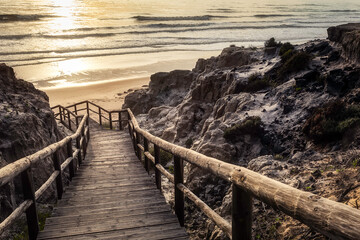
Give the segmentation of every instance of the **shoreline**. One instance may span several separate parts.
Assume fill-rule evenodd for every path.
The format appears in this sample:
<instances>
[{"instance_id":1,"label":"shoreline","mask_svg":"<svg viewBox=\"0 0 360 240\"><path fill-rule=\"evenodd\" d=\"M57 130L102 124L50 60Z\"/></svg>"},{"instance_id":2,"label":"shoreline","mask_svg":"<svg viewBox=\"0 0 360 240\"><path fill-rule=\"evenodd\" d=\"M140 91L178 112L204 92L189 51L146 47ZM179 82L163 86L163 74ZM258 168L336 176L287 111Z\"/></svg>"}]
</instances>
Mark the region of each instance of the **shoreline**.
<instances>
[{"instance_id":1,"label":"shoreline","mask_svg":"<svg viewBox=\"0 0 360 240\"><path fill-rule=\"evenodd\" d=\"M48 95L49 99L50 106L60 105L67 106L81 101L88 100L93 102L103 107L108 110L117 110L121 109L125 96L130 92L129 89L136 90L148 85L150 80L150 76L146 77L131 79L123 80L80 86L69 87L48 89L42 89Z\"/></svg>"}]
</instances>

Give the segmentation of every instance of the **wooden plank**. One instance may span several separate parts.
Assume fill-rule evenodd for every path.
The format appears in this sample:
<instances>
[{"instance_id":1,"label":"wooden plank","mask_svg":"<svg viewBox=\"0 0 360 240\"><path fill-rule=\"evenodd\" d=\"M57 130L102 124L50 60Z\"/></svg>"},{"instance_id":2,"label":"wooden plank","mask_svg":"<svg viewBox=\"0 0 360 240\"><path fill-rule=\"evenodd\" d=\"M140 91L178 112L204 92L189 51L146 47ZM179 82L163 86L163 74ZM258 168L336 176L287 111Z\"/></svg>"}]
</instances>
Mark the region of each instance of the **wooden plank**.
<instances>
[{"instance_id":1,"label":"wooden plank","mask_svg":"<svg viewBox=\"0 0 360 240\"><path fill-rule=\"evenodd\" d=\"M159 232L172 232L175 230L179 229L179 227L178 223L166 223L168 224L163 224L159 225L142 227L143 228L137 228L122 230L110 231L106 232L94 233L86 234L79 236L63 237L65 238L61 238L65 240L70 240L74 239L79 240L83 240L104 239L115 239L119 238L123 239L127 239L131 238L136 239L135 236L140 238L144 236L145 236L151 239L151 236ZM139 234L139 236L136 236L136 234Z\"/></svg>"},{"instance_id":2,"label":"wooden plank","mask_svg":"<svg viewBox=\"0 0 360 240\"><path fill-rule=\"evenodd\" d=\"M90 225L87 224L78 226L73 226L73 228L66 228L59 231L58 229L54 229L54 231L49 230L45 229L41 234L38 234L43 238L50 238L70 236L89 233L108 231L112 231L117 230L156 225L167 223L172 223L177 222L177 218L168 218L168 214L165 215L160 215L155 218L151 217L140 218L132 219L111 219L108 221L97 222L95 219L94 223Z\"/></svg>"},{"instance_id":3,"label":"wooden plank","mask_svg":"<svg viewBox=\"0 0 360 240\"><path fill-rule=\"evenodd\" d=\"M164 206L164 200L162 199L145 198L140 201L132 201L127 203L121 202L119 205L119 201L116 201L99 204L89 205L91 204L85 205L70 206L62 207L58 207L54 208L54 210L52 214L52 216L59 216L72 215L81 214L94 213L108 210L108 209L112 210L121 209L129 209L143 207L159 206L160 205Z\"/></svg>"},{"instance_id":4,"label":"wooden plank","mask_svg":"<svg viewBox=\"0 0 360 240\"><path fill-rule=\"evenodd\" d=\"M99 223L106 224L112 224L114 221L118 224L135 222L137 221L141 221L148 218L168 219L173 218L171 219L176 219L176 217L171 215L169 209L162 210L158 209L152 210L154 211L149 210L138 212L135 211L134 213L124 210L119 212L115 211L106 213L102 212L97 214L91 214L75 216L72 216L72 218L66 218L48 219L45 226L48 231L57 229L61 229L65 228L67 229L80 227L85 226L93 225L94 220Z\"/></svg>"},{"instance_id":5,"label":"wooden plank","mask_svg":"<svg viewBox=\"0 0 360 240\"><path fill-rule=\"evenodd\" d=\"M184 229L180 227L176 217L166 203L164 198L156 188L153 180L142 167L132 149L132 143L126 134L108 130L102 130L90 121L92 137L88 147L86 157L73 179L70 186L64 194L62 199L54 210L52 216L47 219L44 231L40 233L38 239L148 239L188 239Z\"/></svg>"}]
</instances>

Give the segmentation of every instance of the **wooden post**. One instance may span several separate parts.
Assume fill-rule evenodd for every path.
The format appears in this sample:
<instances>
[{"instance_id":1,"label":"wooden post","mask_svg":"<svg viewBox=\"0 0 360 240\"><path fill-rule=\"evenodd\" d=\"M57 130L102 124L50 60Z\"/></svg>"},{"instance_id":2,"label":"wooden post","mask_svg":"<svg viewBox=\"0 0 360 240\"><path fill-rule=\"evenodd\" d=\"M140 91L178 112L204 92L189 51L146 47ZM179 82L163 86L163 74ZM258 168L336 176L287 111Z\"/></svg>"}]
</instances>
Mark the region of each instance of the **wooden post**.
<instances>
[{"instance_id":1,"label":"wooden post","mask_svg":"<svg viewBox=\"0 0 360 240\"><path fill-rule=\"evenodd\" d=\"M70 111L67 111L67 115L68 119L69 129L72 130L71 123L70 115Z\"/></svg>"},{"instance_id":2,"label":"wooden post","mask_svg":"<svg viewBox=\"0 0 360 240\"><path fill-rule=\"evenodd\" d=\"M59 150L58 150L54 153L53 158L54 169L59 171L59 175L56 178L56 185L57 189L58 199L60 199L62 198L63 190L62 171L61 173L61 162L59 156Z\"/></svg>"},{"instance_id":3,"label":"wooden post","mask_svg":"<svg viewBox=\"0 0 360 240\"><path fill-rule=\"evenodd\" d=\"M80 145L81 135L79 135L76 139L76 148L79 149L77 157L78 161L78 164L81 165L82 161L81 147Z\"/></svg>"},{"instance_id":4,"label":"wooden post","mask_svg":"<svg viewBox=\"0 0 360 240\"><path fill-rule=\"evenodd\" d=\"M81 130L81 135L83 138L83 143L82 147L83 153L83 159L84 159L86 155L86 151L87 141L85 135L85 127L84 124Z\"/></svg>"},{"instance_id":5,"label":"wooden post","mask_svg":"<svg viewBox=\"0 0 360 240\"><path fill-rule=\"evenodd\" d=\"M161 160L160 159L160 148L156 145L154 143L154 151L155 165L158 164L160 164ZM161 190L161 175L160 171L156 168L156 165L155 167L155 177L157 188Z\"/></svg>"},{"instance_id":6,"label":"wooden post","mask_svg":"<svg viewBox=\"0 0 360 240\"><path fill-rule=\"evenodd\" d=\"M87 115L89 116L90 111L89 108L89 103L90 102L86 101L86 105Z\"/></svg>"},{"instance_id":7,"label":"wooden post","mask_svg":"<svg viewBox=\"0 0 360 240\"><path fill-rule=\"evenodd\" d=\"M32 200L32 204L30 206L26 211L26 215L28 228L29 239L32 240L36 240L39 230L37 210L36 203L35 194L35 190L31 168L30 166L29 168L21 173L22 186L23 188L24 200Z\"/></svg>"},{"instance_id":8,"label":"wooden post","mask_svg":"<svg viewBox=\"0 0 360 240\"><path fill-rule=\"evenodd\" d=\"M90 139L90 134L89 119L89 114L86 119L86 125L88 128L88 130L87 135L88 133L87 138L87 145Z\"/></svg>"},{"instance_id":9,"label":"wooden post","mask_svg":"<svg viewBox=\"0 0 360 240\"><path fill-rule=\"evenodd\" d=\"M77 129L79 125L79 121L78 118L80 117L76 116L75 118L76 122L76 127Z\"/></svg>"},{"instance_id":10,"label":"wooden post","mask_svg":"<svg viewBox=\"0 0 360 240\"><path fill-rule=\"evenodd\" d=\"M232 240L251 240L252 236L252 210L253 204L251 195L240 188L234 184L232 184Z\"/></svg>"},{"instance_id":11,"label":"wooden post","mask_svg":"<svg viewBox=\"0 0 360 240\"><path fill-rule=\"evenodd\" d=\"M69 168L70 180L72 180L73 176L74 178L76 166L74 169L74 160L73 158L69 165ZM72 140L70 139L67 144L67 158L71 157L72 159L73 155L72 144Z\"/></svg>"},{"instance_id":12,"label":"wooden post","mask_svg":"<svg viewBox=\"0 0 360 240\"><path fill-rule=\"evenodd\" d=\"M184 193L180 190L177 188L177 184L183 184L183 160L179 157L174 155L174 177L175 197L175 212L178 218L179 222L181 226L184 226Z\"/></svg>"},{"instance_id":13,"label":"wooden post","mask_svg":"<svg viewBox=\"0 0 360 240\"><path fill-rule=\"evenodd\" d=\"M130 124L130 122L129 120L128 127L129 133L131 138L134 150L134 151L136 154L135 141L133 134L132 128Z\"/></svg>"},{"instance_id":14,"label":"wooden post","mask_svg":"<svg viewBox=\"0 0 360 240\"><path fill-rule=\"evenodd\" d=\"M74 112L76 116L77 114L77 105L75 103L74 108Z\"/></svg>"},{"instance_id":15,"label":"wooden post","mask_svg":"<svg viewBox=\"0 0 360 240\"><path fill-rule=\"evenodd\" d=\"M59 110L60 122L63 123L63 119L61 106L59 106Z\"/></svg>"},{"instance_id":16,"label":"wooden post","mask_svg":"<svg viewBox=\"0 0 360 240\"><path fill-rule=\"evenodd\" d=\"M112 130L113 129L112 120L112 114L113 113L109 112L109 121L110 129Z\"/></svg>"},{"instance_id":17,"label":"wooden post","mask_svg":"<svg viewBox=\"0 0 360 240\"><path fill-rule=\"evenodd\" d=\"M141 151L137 144L141 143L140 142L140 138L139 140L140 134L137 132L135 132L136 138L135 144L137 156L140 161L141 161Z\"/></svg>"},{"instance_id":18,"label":"wooden post","mask_svg":"<svg viewBox=\"0 0 360 240\"><path fill-rule=\"evenodd\" d=\"M149 173L150 166L150 162L147 156L144 154L145 159L144 160L145 170ZM149 148L148 143L148 141L146 137L144 137L144 152L148 152Z\"/></svg>"},{"instance_id":19,"label":"wooden post","mask_svg":"<svg viewBox=\"0 0 360 240\"><path fill-rule=\"evenodd\" d=\"M98 108L99 114L99 124L102 125L102 121L101 108L100 107Z\"/></svg>"},{"instance_id":20,"label":"wooden post","mask_svg":"<svg viewBox=\"0 0 360 240\"><path fill-rule=\"evenodd\" d=\"M119 126L119 130L123 130L122 121L121 116L121 112L118 113Z\"/></svg>"}]
</instances>

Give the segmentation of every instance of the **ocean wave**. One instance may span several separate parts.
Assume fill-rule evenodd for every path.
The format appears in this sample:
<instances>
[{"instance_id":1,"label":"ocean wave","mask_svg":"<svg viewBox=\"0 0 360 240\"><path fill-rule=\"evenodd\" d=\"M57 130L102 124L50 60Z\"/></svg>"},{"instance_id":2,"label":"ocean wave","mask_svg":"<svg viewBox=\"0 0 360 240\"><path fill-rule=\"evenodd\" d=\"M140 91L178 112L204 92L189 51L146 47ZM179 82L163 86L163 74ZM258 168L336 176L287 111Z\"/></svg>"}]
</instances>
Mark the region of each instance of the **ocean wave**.
<instances>
[{"instance_id":1,"label":"ocean wave","mask_svg":"<svg viewBox=\"0 0 360 240\"><path fill-rule=\"evenodd\" d=\"M95 33L91 34L71 34L53 35L36 35L44 38L53 39L79 39L93 37L109 37L117 35L117 33Z\"/></svg>"},{"instance_id":2,"label":"ocean wave","mask_svg":"<svg viewBox=\"0 0 360 240\"><path fill-rule=\"evenodd\" d=\"M331 10L328 12L336 12L337 14L337 12L341 13L352 12L360 12L357 10L353 10L345 9L343 10Z\"/></svg>"},{"instance_id":3,"label":"ocean wave","mask_svg":"<svg viewBox=\"0 0 360 240\"><path fill-rule=\"evenodd\" d=\"M142 16L141 15L132 17L138 21L208 21L217 18L226 18L226 16L215 16L211 15L193 16L182 16L168 17L164 17L146 16Z\"/></svg>"},{"instance_id":4,"label":"ocean wave","mask_svg":"<svg viewBox=\"0 0 360 240\"><path fill-rule=\"evenodd\" d=\"M290 17L295 16L297 15L289 14L255 14L257 15L253 15L253 17L260 18L264 18L279 17Z\"/></svg>"},{"instance_id":5,"label":"ocean wave","mask_svg":"<svg viewBox=\"0 0 360 240\"><path fill-rule=\"evenodd\" d=\"M10 14L4 14L0 15L0 22L13 22L30 21L36 21L40 20L44 18L51 18L56 17L58 16L48 15L39 15L35 14L31 15Z\"/></svg>"},{"instance_id":6,"label":"ocean wave","mask_svg":"<svg viewBox=\"0 0 360 240\"><path fill-rule=\"evenodd\" d=\"M272 29L277 28L275 29L282 28L322 28L322 27L311 25L306 25L286 24L282 24L280 25L251 26L218 26L203 28L194 28L174 29L163 29L159 30L139 31L130 31L125 34L143 34L164 33L175 33L186 32L199 31L220 30L231 30L252 29Z\"/></svg>"},{"instance_id":7,"label":"ocean wave","mask_svg":"<svg viewBox=\"0 0 360 240\"><path fill-rule=\"evenodd\" d=\"M178 28L195 27L200 27L207 26L211 25L211 23L207 23L191 24L170 24L161 23L157 24L151 24L143 25L140 27L145 28Z\"/></svg>"},{"instance_id":8,"label":"ocean wave","mask_svg":"<svg viewBox=\"0 0 360 240\"><path fill-rule=\"evenodd\" d=\"M159 29L155 28L150 30L139 30L119 32L99 33L73 34L50 35L46 34L12 35L0 35L0 39L9 40L16 40L30 38L60 39L72 39L95 38L103 38L129 34L139 34L137 35L145 34L168 33L196 32L197 31L223 30L230 30L253 29L264 29L295 28L321 28L321 26L311 25L287 24L278 24L276 25L246 25L248 26L240 25L222 25L218 26L214 25L210 25L198 26L196 25L188 27L178 27L178 28L170 26L166 28L164 27Z\"/></svg>"}]
</instances>

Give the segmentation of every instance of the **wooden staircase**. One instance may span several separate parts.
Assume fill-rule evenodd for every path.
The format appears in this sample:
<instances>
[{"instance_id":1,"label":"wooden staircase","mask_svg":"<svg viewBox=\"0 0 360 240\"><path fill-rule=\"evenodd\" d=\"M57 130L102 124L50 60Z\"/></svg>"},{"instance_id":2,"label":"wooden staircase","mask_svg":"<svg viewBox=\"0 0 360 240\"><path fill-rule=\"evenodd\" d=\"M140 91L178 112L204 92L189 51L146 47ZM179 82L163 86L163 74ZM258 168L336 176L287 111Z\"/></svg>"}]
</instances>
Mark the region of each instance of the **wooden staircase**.
<instances>
[{"instance_id":1,"label":"wooden staircase","mask_svg":"<svg viewBox=\"0 0 360 240\"><path fill-rule=\"evenodd\" d=\"M38 234L38 239L188 239L184 229L180 226L177 218L173 213L151 178L146 172L134 153L128 133L104 129L90 120L91 137L87 155L71 184L66 190L50 218L46 219L45 229Z\"/></svg>"}]
</instances>

